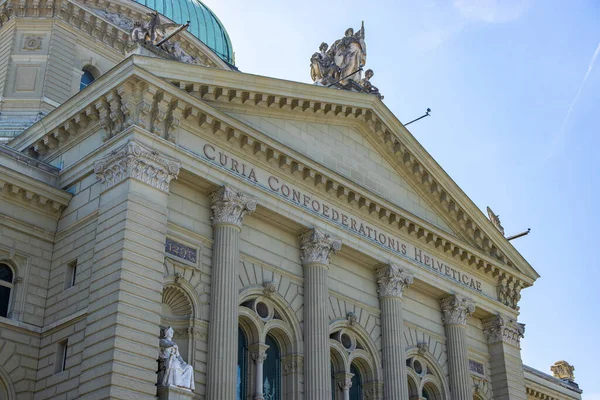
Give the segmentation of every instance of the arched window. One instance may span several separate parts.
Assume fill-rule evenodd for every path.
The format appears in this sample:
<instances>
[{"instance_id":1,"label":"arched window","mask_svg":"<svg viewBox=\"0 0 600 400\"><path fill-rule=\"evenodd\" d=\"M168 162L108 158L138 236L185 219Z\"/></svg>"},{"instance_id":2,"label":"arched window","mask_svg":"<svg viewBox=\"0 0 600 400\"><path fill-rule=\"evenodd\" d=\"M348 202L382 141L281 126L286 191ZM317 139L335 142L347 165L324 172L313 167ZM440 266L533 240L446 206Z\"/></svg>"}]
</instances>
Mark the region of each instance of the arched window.
<instances>
[{"instance_id":1,"label":"arched window","mask_svg":"<svg viewBox=\"0 0 600 400\"><path fill-rule=\"evenodd\" d=\"M13 282L14 276L12 268L5 264L0 264L0 317L8 317L11 294L13 287Z\"/></svg>"},{"instance_id":2,"label":"arched window","mask_svg":"<svg viewBox=\"0 0 600 400\"><path fill-rule=\"evenodd\" d=\"M246 335L240 327L238 327L238 353L237 376L237 400L245 400L247 397L247 359L248 351Z\"/></svg>"},{"instance_id":3,"label":"arched window","mask_svg":"<svg viewBox=\"0 0 600 400\"><path fill-rule=\"evenodd\" d=\"M80 84L80 89L78 90L82 90L92 83L96 78L95 74L92 71L90 67L84 67L83 72L83 76L82 74Z\"/></svg>"},{"instance_id":4,"label":"arched window","mask_svg":"<svg viewBox=\"0 0 600 400\"><path fill-rule=\"evenodd\" d=\"M265 400L281 400L281 361L279 345L277 343L270 335L267 335L265 343L268 347L266 354L266 359L263 368L263 392Z\"/></svg>"},{"instance_id":5,"label":"arched window","mask_svg":"<svg viewBox=\"0 0 600 400\"><path fill-rule=\"evenodd\" d=\"M356 367L355 364L351 364L350 373L354 375L351 380L352 384L350 388L349 395L350 400L362 400L362 378L360 372Z\"/></svg>"}]
</instances>

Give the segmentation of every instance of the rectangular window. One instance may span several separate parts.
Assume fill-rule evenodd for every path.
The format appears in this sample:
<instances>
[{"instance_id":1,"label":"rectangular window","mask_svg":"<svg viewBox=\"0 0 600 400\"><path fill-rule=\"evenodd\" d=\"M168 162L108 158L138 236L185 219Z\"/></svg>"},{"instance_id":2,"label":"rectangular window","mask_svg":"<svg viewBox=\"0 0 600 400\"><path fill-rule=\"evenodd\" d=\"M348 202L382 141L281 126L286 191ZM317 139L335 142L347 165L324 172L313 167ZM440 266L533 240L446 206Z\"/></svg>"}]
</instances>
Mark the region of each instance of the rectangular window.
<instances>
[{"instance_id":1,"label":"rectangular window","mask_svg":"<svg viewBox=\"0 0 600 400\"><path fill-rule=\"evenodd\" d=\"M55 367L55 373L60 373L66 369L67 354L68 344L68 339L65 339L57 344L56 358Z\"/></svg>"},{"instance_id":2,"label":"rectangular window","mask_svg":"<svg viewBox=\"0 0 600 400\"><path fill-rule=\"evenodd\" d=\"M76 281L77 265L77 259L75 259L67 264L66 268L65 283L65 289L67 289L75 285Z\"/></svg>"}]
</instances>

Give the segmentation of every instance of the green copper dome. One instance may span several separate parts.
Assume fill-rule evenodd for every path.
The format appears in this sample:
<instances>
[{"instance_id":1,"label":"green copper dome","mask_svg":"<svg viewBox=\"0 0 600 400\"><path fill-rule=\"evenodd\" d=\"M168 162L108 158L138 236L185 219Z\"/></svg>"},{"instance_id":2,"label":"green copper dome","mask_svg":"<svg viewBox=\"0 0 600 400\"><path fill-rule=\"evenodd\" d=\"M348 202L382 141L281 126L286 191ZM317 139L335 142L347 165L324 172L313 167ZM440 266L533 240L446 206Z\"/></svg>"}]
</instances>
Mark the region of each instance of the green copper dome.
<instances>
[{"instance_id":1,"label":"green copper dome","mask_svg":"<svg viewBox=\"0 0 600 400\"><path fill-rule=\"evenodd\" d=\"M147 7L156 11L177 23L184 24L189 20L190 24L188 31L195 36L210 48L223 60L230 64L234 65L233 51L231 42L227 32L217 16L206 6L198 0L134 0Z\"/></svg>"}]
</instances>

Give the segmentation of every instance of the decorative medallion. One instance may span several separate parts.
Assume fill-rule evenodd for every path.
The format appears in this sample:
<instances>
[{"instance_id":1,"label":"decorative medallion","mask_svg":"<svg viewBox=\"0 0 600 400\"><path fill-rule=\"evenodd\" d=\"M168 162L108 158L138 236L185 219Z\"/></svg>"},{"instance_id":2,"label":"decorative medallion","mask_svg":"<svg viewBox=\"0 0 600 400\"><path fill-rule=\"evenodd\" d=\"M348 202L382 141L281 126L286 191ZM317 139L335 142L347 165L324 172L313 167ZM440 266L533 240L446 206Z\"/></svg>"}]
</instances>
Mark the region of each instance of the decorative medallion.
<instances>
[{"instance_id":1,"label":"decorative medallion","mask_svg":"<svg viewBox=\"0 0 600 400\"><path fill-rule=\"evenodd\" d=\"M43 37L41 36L24 36L23 41L23 50L30 51L40 50L42 49L42 45Z\"/></svg>"}]
</instances>

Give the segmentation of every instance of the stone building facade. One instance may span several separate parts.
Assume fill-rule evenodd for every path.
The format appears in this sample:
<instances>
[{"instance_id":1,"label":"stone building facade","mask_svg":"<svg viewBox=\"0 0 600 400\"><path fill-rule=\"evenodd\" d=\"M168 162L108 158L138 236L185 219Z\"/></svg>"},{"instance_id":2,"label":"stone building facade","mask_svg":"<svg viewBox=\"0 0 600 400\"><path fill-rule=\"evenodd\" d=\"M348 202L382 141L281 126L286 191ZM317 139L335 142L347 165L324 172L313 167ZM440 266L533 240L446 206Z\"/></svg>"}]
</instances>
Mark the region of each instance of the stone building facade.
<instances>
[{"instance_id":1,"label":"stone building facade","mask_svg":"<svg viewBox=\"0 0 600 400\"><path fill-rule=\"evenodd\" d=\"M229 399L581 399L581 392L567 363L557 364L554 377L523 365L519 351L525 327L518 322L520 291L533 285L539 275L460 189L376 95L243 74L235 69L226 32L206 38L186 31L178 34L178 51L169 52L131 41L130 30L149 10L132 0L0 0L0 132L8 143L0 147L0 399L155 399L160 328L171 326L182 358L195 369L195 392L172 389L166 398Z\"/></svg>"}]
</instances>

